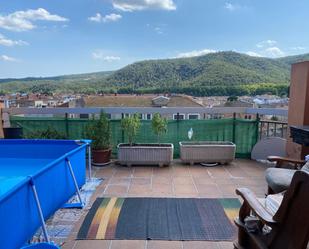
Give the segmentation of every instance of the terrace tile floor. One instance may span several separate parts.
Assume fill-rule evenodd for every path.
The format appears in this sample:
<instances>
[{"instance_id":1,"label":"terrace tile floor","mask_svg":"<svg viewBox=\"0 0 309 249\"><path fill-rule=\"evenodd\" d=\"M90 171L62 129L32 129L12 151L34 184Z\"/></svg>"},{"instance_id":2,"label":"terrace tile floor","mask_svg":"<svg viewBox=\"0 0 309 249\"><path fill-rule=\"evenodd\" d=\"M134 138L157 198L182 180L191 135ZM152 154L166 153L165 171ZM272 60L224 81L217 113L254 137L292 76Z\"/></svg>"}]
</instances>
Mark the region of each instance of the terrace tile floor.
<instances>
[{"instance_id":1,"label":"terrace tile floor","mask_svg":"<svg viewBox=\"0 0 309 249\"><path fill-rule=\"evenodd\" d=\"M268 167L264 164L249 160L241 159L237 159L231 164L223 166L211 167L205 167L198 165L191 166L183 164L176 160L170 167L161 168L157 167L134 167L130 168L114 165L103 168L94 168L94 176L105 180L97 189L92 199L93 202L97 197L185 197L208 198L237 197L234 190L239 187L247 187L254 191L257 196L263 197L266 192L266 183L264 177L264 171ZM88 210L85 210L83 215L79 222L77 222L70 236L65 243L62 248L67 249L172 249L224 249L233 248L232 242L187 241L152 241L114 240L110 241L106 240L89 240L79 241L75 239L80 226Z\"/></svg>"}]
</instances>

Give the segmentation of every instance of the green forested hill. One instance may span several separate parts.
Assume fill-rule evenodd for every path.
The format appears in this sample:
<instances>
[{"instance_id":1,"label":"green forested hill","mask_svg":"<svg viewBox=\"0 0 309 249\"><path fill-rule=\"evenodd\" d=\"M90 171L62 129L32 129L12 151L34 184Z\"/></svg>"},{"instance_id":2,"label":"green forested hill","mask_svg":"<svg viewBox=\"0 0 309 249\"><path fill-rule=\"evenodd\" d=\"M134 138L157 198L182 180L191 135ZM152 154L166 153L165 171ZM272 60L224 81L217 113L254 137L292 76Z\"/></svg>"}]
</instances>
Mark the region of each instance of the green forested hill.
<instances>
[{"instance_id":1,"label":"green forested hill","mask_svg":"<svg viewBox=\"0 0 309 249\"><path fill-rule=\"evenodd\" d=\"M285 57L274 59L248 56L244 54L233 52L219 52L197 57L159 60L151 60L134 63L114 72L104 72L44 78L4 79L0 80L0 91L5 92L27 91L36 92L78 92L83 93L106 92L153 92L180 92L197 95L255 94L267 92L282 94L287 92L287 87L289 83L291 64L300 61L309 60L309 54Z\"/></svg>"},{"instance_id":2,"label":"green forested hill","mask_svg":"<svg viewBox=\"0 0 309 249\"><path fill-rule=\"evenodd\" d=\"M288 83L289 79L289 71L285 63L278 60L265 58L253 57L233 52L219 52L197 57L177 59L159 60L143 61L129 65L124 68L117 71L108 77L108 80L120 86L133 85L137 88L141 87L168 86L177 86L181 87L194 85L195 86L205 86L234 85L260 83Z\"/></svg>"}]
</instances>

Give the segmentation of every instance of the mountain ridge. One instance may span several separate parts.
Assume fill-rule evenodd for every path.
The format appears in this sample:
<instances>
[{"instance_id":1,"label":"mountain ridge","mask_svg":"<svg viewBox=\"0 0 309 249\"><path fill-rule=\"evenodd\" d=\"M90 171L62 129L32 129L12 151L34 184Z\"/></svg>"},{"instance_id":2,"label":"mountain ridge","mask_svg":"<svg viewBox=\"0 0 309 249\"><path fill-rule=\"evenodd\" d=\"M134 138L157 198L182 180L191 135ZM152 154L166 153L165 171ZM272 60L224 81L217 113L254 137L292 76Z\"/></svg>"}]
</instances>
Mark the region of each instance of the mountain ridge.
<instances>
[{"instance_id":1,"label":"mountain ridge","mask_svg":"<svg viewBox=\"0 0 309 249\"><path fill-rule=\"evenodd\" d=\"M77 92L81 91L98 92L106 92L110 91L117 92L125 88L127 92L144 91L149 92L161 90L168 91L181 91L181 89L194 88L194 89L205 88L229 87L231 88L243 85L252 85L266 83L276 85L283 84L288 85L290 78L290 65L300 61L309 60L309 54L306 54L277 58L255 57L231 51L224 51L204 55L196 57L153 60L146 60L133 63L115 71L89 73L83 74L66 75L50 77L31 77L19 79L0 79L0 91L4 92L21 91L36 91L42 87L51 91L60 91Z\"/></svg>"}]
</instances>

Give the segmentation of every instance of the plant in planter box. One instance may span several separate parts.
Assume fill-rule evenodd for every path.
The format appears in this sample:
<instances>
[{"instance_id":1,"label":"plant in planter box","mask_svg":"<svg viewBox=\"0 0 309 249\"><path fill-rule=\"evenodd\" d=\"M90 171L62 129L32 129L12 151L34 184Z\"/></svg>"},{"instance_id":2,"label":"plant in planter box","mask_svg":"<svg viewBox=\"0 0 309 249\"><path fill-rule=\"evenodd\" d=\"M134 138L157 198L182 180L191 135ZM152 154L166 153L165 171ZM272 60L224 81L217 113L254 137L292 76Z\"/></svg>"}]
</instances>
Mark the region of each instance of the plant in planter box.
<instances>
[{"instance_id":1,"label":"plant in planter box","mask_svg":"<svg viewBox=\"0 0 309 249\"><path fill-rule=\"evenodd\" d=\"M162 118L160 114L159 113L155 113L152 120L152 129L154 133L157 137L157 142L159 143L161 135L165 134L167 131L167 120L166 118Z\"/></svg>"},{"instance_id":2,"label":"plant in planter box","mask_svg":"<svg viewBox=\"0 0 309 249\"><path fill-rule=\"evenodd\" d=\"M93 118L86 127L85 134L87 138L92 140L91 148L92 147L93 164L98 165L102 165L106 164L110 162L111 152L111 131L110 122L107 116L104 112L101 112L100 115L99 119L97 119Z\"/></svg>"},{"instance_id":3,"label":"plant in planter box","mask_svg":"<svg viewBox=\"0 0 309 249\"><path fill-rule=\"evenodd\" d=\"M132 165L158 165L161 167L165 165L169 165L173 158L173 144L142 143L134 143L135 138L141 125L139 116L137 114L131 117L123 119L121 124L123 130L128 138L129 142L128 144L120 144L117 146L118 150L118 163L122 165L126 165L130 167ZM153 123L153 129L158 138L167 131L166 125L167 127L166 121L159 116L155 116Z\"/></svg>"},{"instance_id":4,"label":"plant in planter box","mask_svg":"<svg viewBox=\"0 0 309 249\"><path fill-rule=\"evenodd\" d=\"M138 115L139 114L134 114L133 116L127 117L121 120L121 126L124 132L128 138L128 143L129 143L131 147L141 125L140 119Z\"/></svg>"}]
</instances>

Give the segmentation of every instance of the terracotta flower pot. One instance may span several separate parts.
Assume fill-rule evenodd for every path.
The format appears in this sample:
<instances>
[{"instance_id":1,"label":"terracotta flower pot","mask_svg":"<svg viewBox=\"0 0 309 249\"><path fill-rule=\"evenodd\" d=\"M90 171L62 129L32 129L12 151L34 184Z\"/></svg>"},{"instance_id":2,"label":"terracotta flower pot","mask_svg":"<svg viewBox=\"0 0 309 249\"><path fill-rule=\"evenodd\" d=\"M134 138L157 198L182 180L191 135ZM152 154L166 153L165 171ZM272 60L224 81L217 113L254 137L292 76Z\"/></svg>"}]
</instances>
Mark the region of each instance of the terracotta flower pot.
<instances>
[{"instance_id":1,"label":"terracotta flower pot","mask_svg":"<svg viewBox=\"0 0 309 249\"><path fill-rule=\"evenodd\" d=\"M111 155L111 149L106 149L108 150L92 150L92 164L96 166L103 166L107 164L109 164Z\"/></svg>"}]
</instances>

